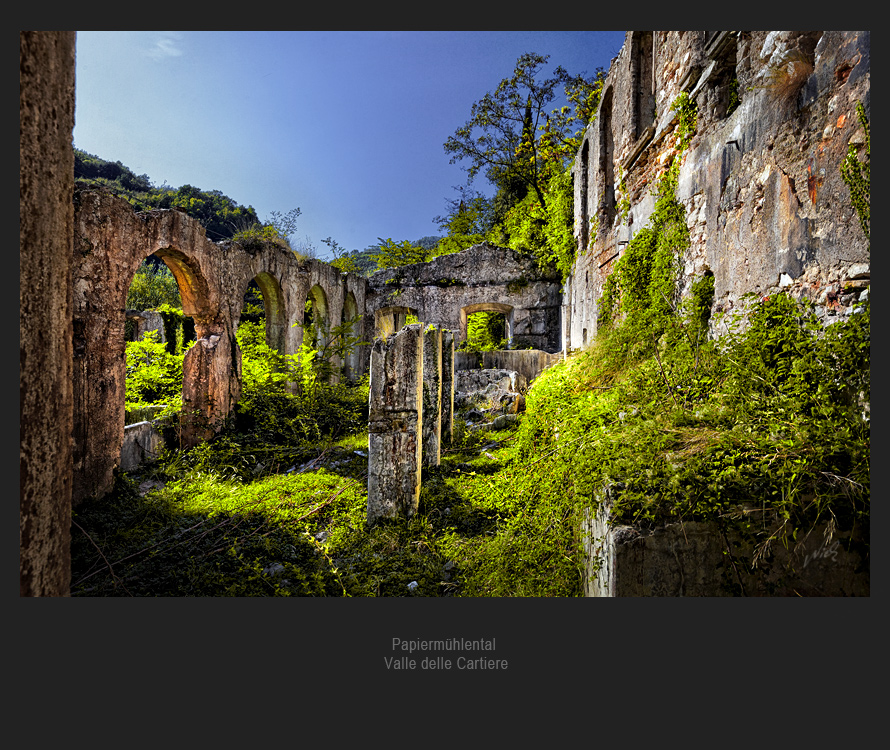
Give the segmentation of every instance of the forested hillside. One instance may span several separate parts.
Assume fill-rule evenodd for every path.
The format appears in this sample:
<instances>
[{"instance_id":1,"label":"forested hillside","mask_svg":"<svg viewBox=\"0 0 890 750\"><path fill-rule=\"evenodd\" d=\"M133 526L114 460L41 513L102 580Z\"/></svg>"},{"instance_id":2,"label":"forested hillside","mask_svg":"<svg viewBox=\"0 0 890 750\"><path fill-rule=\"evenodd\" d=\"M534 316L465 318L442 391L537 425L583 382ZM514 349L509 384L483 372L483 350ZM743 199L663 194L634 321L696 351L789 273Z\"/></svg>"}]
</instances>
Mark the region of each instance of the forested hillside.
<instances>
[{"instance_id":1,"label":"forested hillside","mask_svg":"<svg viewBox=\"0 0 890 750\"><path fill-rule=\"evenodd\" d=\"M166 184L159 186L153 185L148 175L137 175L119 161L107 161L75 148L75 183L80 188L95 187L105 188L124 198L140 210L167 209L178 209L200 221L207 231L208 236L215 241L232 238L237 232L261 223L254 208L241 205L218 190L205 191L187 184L175 189Z\"/></svg>"}]
</instances>

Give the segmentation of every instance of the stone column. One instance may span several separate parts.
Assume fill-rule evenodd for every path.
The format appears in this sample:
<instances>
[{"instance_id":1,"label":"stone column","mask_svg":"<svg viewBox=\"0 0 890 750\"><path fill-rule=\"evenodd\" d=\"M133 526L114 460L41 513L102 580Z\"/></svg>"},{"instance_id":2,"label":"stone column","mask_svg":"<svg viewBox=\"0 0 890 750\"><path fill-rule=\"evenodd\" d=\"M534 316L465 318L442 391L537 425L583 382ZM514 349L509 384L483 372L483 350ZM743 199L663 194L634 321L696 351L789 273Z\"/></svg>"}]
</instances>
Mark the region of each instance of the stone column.
<instances>
[{"instance_id":1,"label":"stone column","mask_svg":"<svg viewBox=\"0 0 890 750\"><path fill-rule=\"evenodd\" d=\"M20 457L20 596L66 596L70 585L70 542L72 491L72 426L73 422L72 341L73 167L72 135L74 123L75 31L24 31L20 33Z\"/></svg>"},{"instance_id":2,"label":"stone column","mask_svg":"<svg viewBox=\"0 0 890 750\"><path fill-rule=\"evenodd\" d=\"M378 338L371 347L370 364L368 490L367 521L371 525L380 518L409 517L418 510L421 481L423 417L423 324L412 324L386 339Z\"/></svg>"},{"instance_id":3,"label":"stone column","mask_svg":"<svg viewBox=\"0 0 890 750\"><path fill-rule=\"evenodd\" d=\"M440 449L442 429L441 417L442 413L442 330L430 325L424 330L423 362L423 463L428 466L438 466L440 462Z\"/></svg>"},{"instance_id":4,"label":"stone column","mask_svg":"<svg viewBox=\"0 0 890 750\"><path fill-rule=\"evenodd\" d=\"M214 435L240 396L241 370L241 355L234 332L226 325L205 326L197 323L197 341L186 353L183 363L183 382L181 424L181 447L192 447Z\"/></svg>"},{"instance_id":5,"label":"stone column","mask_svg":"<svg viewBox=\"0 0 890 750\"><path fill-rule=\"evenodd\" d=\"M442 330L442 360L441 375L442 388L441 411L441 442L450 444L453 438L454 390L454 341L455 335L453 330Z\"/></svg>"}]
</instances>

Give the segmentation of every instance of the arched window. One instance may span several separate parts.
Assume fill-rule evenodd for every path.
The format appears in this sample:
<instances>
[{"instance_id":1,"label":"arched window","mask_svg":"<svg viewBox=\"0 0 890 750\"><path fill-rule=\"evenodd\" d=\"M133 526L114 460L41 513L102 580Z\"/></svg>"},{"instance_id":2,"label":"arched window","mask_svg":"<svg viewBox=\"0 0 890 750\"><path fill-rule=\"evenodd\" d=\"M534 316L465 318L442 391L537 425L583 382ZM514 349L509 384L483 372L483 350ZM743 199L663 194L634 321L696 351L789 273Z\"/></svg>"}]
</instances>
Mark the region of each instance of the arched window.
<instances>
[{"instance_id":1,"label":"arched window","mask_svg":"<svg viewBox=\"0 0 890 750\"><path fill-rule=\"evenodd\" d=\"M601 225L607 229L612 225L616 215L614 177L614 141L612 129L612 90L610 86L604 94L600 110L599 120L600 124L600 162L598 172L600 188L599 212L601 217Z\"/></svg>"},{"instance_id":2,"label":"arched window","mask_svg":"<svg viewBox=\"0 0 890 750\"><path fill-rule=\"evenodd\" d=\"M307 342L307 334L310 342L315 348L321 349L325 344L329 329L327 296L321 287L317 283L309 291L304 309L303 332L303 341Z\"/></svg>"},{"instance_id":3,"label":"arched window","mask_svg":"<svg viewBox=\"0 0 890 750\"><path fill-rule=\"evenodd\" d=\"M577 253L582 254L587 250L590 240L590 229L588 197L589 185L589 141L585 139L582 146L580 172L580 189L579 193L580 209L580 246Z\"/></svg>"},{"instance_id":4,"label":"arched window","mask_svg":"<svg viewBox=\"0 0 890 750\"><path fill-rule=\"evenodd\" d=\"M654 58L653 31L633 31L632 43L633 128L635 140L641 138L645 130L654 124L655 115Z\"/></svg>"},{"instance_id":5,"label":"arched window","mask_svg":"<svg viewBox=\"0 0 890 750\"><path fill-rule=\"evenodd\" d=\"M460 312L460 345L468 341L470 332L470 317L478 313L493 313L497 315L487 315L484 324L487 329L487 339L498 338L497 345L502 340L506 342L507 349L512 344L513 336L513 306L497 303L479 303L463 307Z\"/></svg>"}]
</instances>

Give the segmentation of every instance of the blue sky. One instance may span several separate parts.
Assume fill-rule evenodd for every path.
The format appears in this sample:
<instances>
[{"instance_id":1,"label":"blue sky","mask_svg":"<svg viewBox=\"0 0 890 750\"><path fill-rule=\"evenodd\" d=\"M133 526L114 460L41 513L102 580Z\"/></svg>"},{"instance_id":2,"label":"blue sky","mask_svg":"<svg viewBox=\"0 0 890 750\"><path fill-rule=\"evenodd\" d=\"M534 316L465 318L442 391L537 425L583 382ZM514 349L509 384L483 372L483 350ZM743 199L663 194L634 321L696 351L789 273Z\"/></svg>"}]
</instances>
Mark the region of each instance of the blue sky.
<instances>
[{"instance_id":1,"label":"blue sky","mask_svg":"<svg viewBox=\"0 0 890 750\"><path fill-rule=\"evenodd\" d=\"M550 68L561 65L572 74L607 69L624 40L624 32L356 32L196 32L78 32L74 146L104 159L121 162L138 174L147 174L156 186L164 182L175 188L187 183L204 190L218 189L240 204L253 206L264 221L272 211L302 210L294 240L311 242L325 258L327 247L320 241L329 236L350 251L375 244L378 237L409 240L440 233L434 221L466 178L459 164L450 165L442 144L469 118L471 105L512 73L517 58L526 51L550 56Z\"/></svg>"}]
</instances>

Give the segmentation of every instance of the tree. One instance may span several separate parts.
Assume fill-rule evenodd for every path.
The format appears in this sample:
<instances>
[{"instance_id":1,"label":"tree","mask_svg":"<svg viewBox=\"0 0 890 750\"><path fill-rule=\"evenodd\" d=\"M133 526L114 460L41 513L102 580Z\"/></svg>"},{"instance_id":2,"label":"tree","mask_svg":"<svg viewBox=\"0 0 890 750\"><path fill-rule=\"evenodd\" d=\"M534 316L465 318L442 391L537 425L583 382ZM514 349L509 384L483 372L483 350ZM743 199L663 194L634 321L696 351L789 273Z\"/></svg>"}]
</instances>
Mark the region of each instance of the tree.
<instances>
[{"instance_id":1,"label":"tree","mask_svg":"<svg viewBox=\"0 0 890 750\"><path fill-rule=\"evenodd\" d=\"M272 211L267 223L275 228L278 233L283 239L287 240L297 231L297 220L301 213L300 207L289 210L286 214L276 211Z\"/></svg>"},{"instance_id":2,"label":"tree","mask_svg":"<svg viewBox=\"0 0 890 750\"><path fill-rule=\"evenodd\" d=\"M434 256L453 254L484 241L490 214L490 203L484 195L465 187L456 188L459 192L459 197L447 202L449 212L443 216L437 216L434 220L442 231L446 231L446 236L440 239L434 250Z\"/></svg>"},{"instance_id":3,"label":"tree","mask_svg":"<svg viewBox=\"0 0 890 750\"><path fill-rule=\"evenodd\" d=\"M494 93L488 93L471 106L471 118L444 143L445 152L451 155L450 163L467 160L470 165L466 168L470 181L481 172L502 196L501 202L508 203L499 213L522 200L528 192L533 192L542 207L546 207L546 164L537 131L547 129L562 149L552 150L550 155L564 159L578 135L572 128L577 125L585 126L595 110L604 76L600 69L594 77L570 76L560 65L549 78L541 78L539 73L550 57L527 52L518 59L512 76L501 81ZM556 98L561 85L573 106L554 111L548 126L546 109Z\"/></svg>"},{"instance_id":4,"label":"tree","mask_svg":"<svg viewBox=\"0 0 890 750\"><path fill-rule=\"evenodd\" d=\"M335 258L329 264L345 273L361 274L361 269L348 251L330 236L320 241L328 246Z\"/></svg>"}]
</instances>

